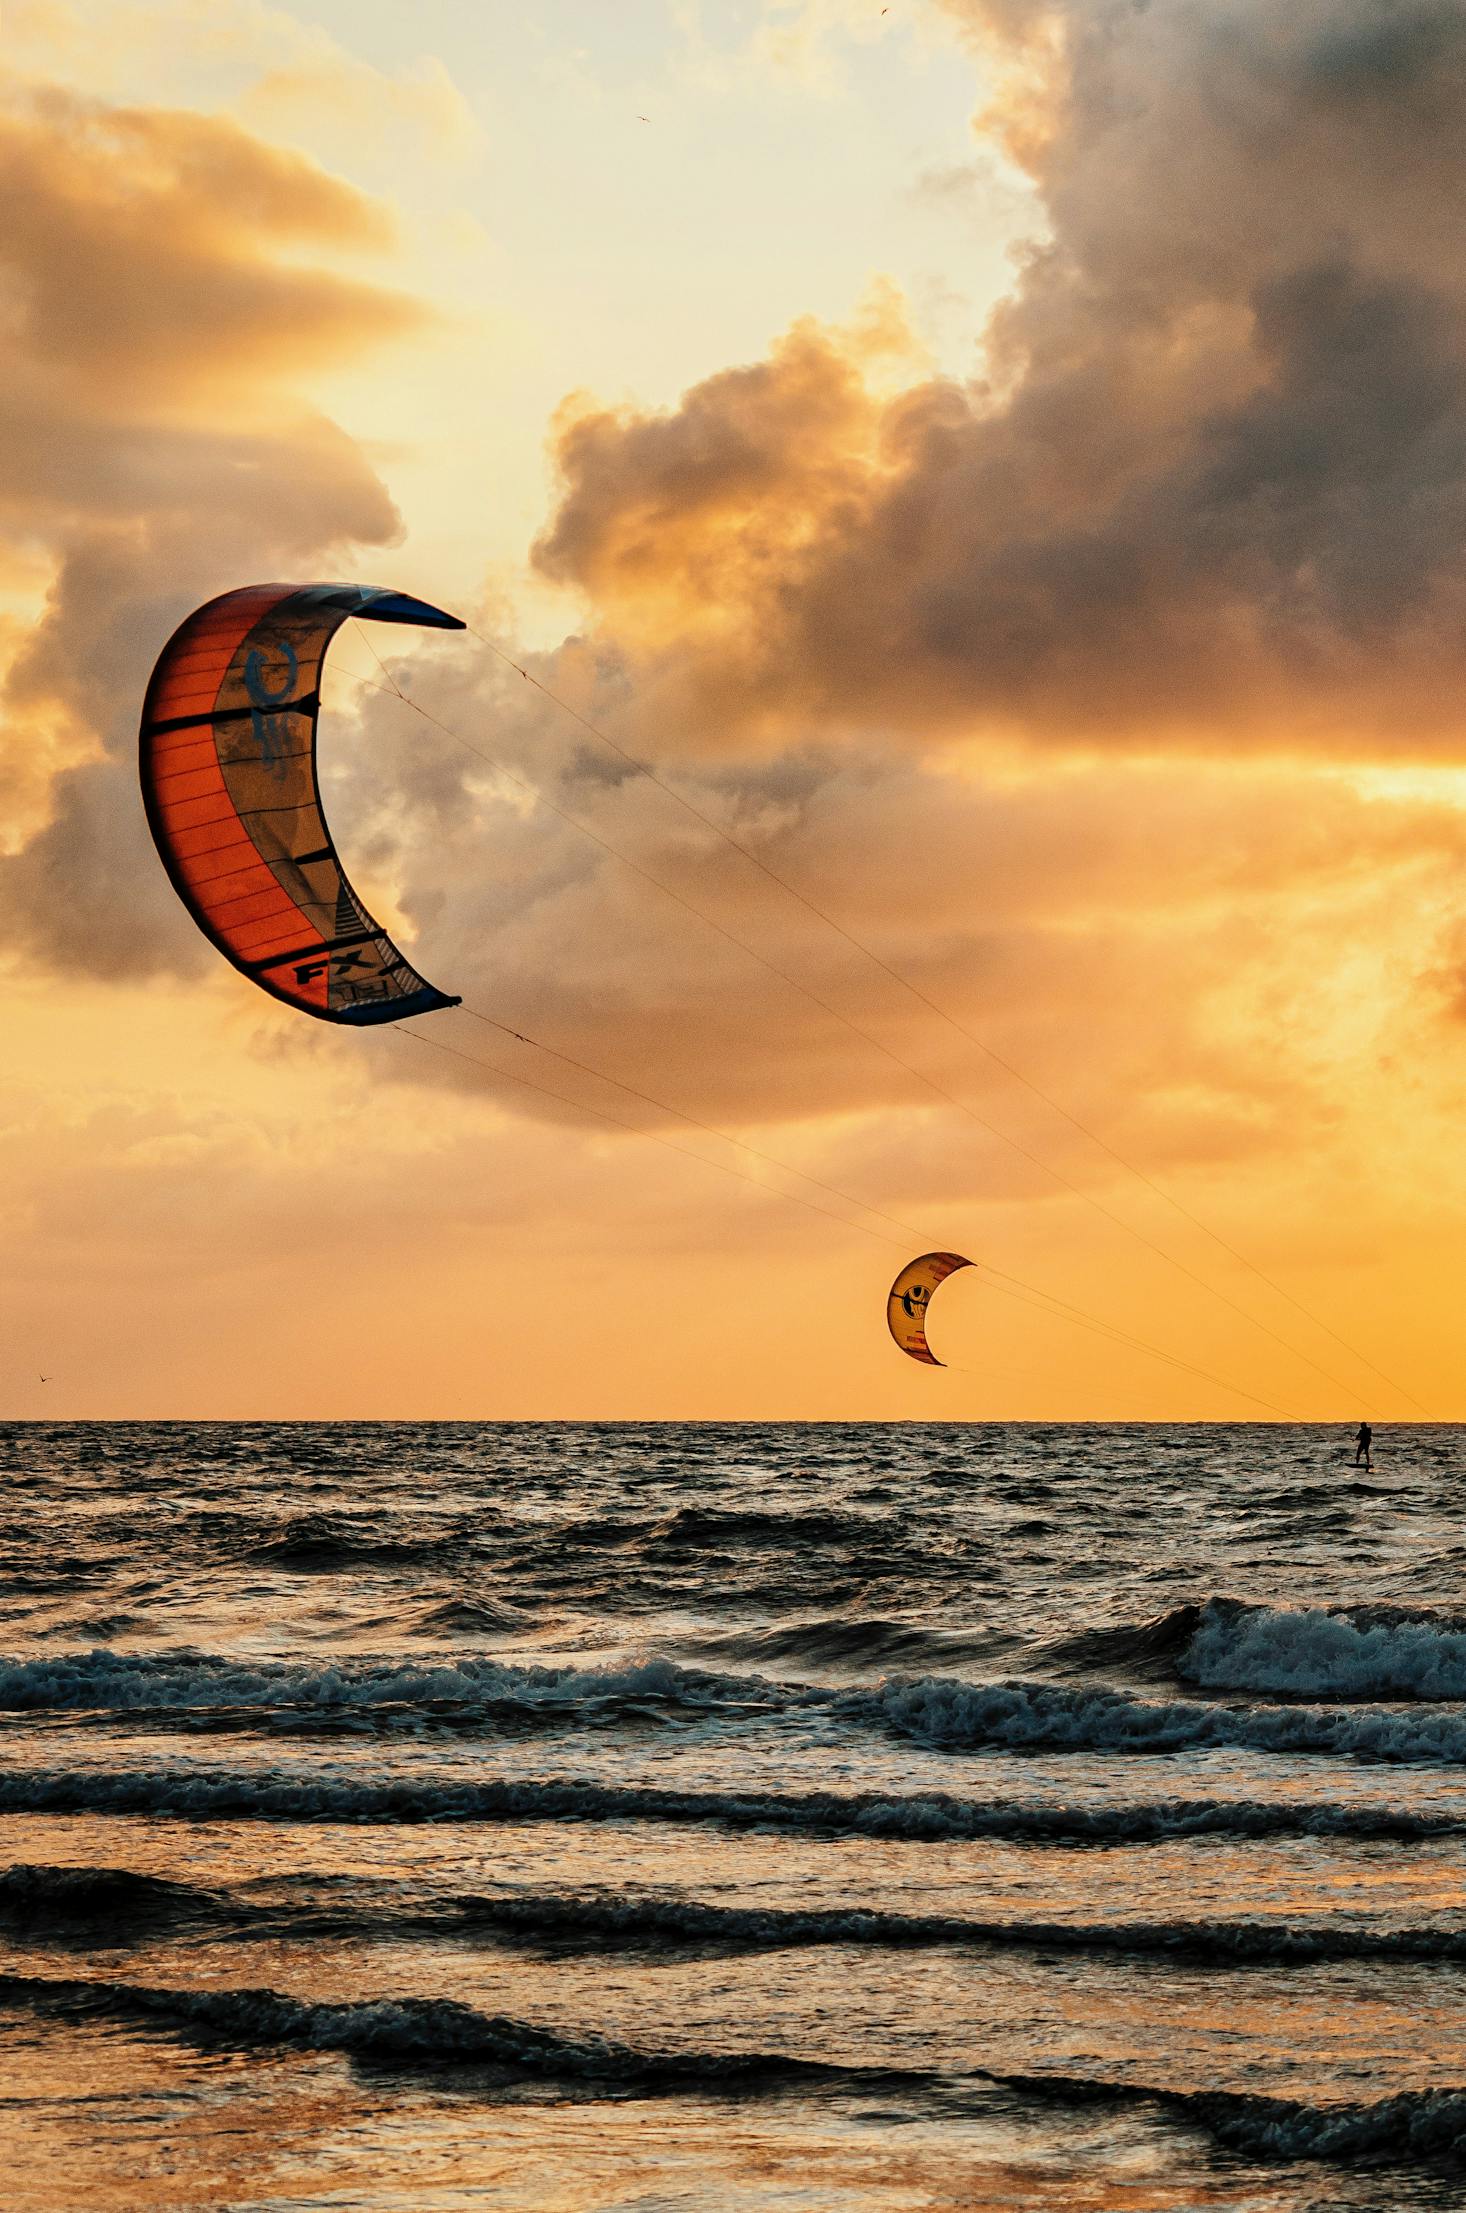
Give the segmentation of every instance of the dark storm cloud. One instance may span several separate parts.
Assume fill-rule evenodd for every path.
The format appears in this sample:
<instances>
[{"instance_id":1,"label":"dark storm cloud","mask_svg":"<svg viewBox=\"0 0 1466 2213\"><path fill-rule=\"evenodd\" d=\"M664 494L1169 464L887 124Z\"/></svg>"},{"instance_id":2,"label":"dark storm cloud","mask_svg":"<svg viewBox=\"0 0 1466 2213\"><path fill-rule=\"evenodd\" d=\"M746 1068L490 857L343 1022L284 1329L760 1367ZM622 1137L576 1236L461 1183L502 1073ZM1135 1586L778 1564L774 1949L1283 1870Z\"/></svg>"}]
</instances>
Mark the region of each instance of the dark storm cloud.
<instances>
[{"instance_id":1,"label":"dark storm cloud","mask_svg":"<svg viewBox=\"0 0 1466 2213\"><path fill-rule=\"evenodd\" d=\"M559 428L563 500L538 552L545 573L579 588L705 745L775 739L831 718L928 737L995 724L1045 738L1416 749L1460 744L1466 631L1466 275L1466 9L1373 0L1072 1L1050 8L948 0L948 10L1011 72L989 121L1030 170L1048 225L990 326L985 377L880 396L850 343L806 325L758 364L713 376L663 416L581 408Z\"/></svg>"}]
</instances>

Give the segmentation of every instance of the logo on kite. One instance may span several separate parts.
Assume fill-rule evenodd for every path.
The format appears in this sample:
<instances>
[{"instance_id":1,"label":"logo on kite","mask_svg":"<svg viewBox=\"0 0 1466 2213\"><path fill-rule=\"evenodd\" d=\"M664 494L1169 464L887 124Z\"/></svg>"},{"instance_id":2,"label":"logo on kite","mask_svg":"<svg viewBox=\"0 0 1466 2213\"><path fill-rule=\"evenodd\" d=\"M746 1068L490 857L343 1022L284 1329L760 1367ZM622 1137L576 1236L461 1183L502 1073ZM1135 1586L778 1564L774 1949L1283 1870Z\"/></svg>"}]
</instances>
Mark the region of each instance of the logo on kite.
<instances>
[{"instance_id":1,"label":"logo on kite","mask_svg":"<svg viewBox=\"0 0 1466 2213\"><path fill-rule=\"evenodd\" d=\"M933 1293L949 1275L974 1264L962 1256L947 1251L923 1255L903 1268L888 1294L887 1317L891 1335L900 1349L919 1362L936 1366L944 1365L931 1351L925 1332L926 1316Z\"/></svg>"},{"instance_id":2,"label":"logo on kite","mask_svg":"<svg viewBox=\"0 0 1466 2213\"><path fill-rule=\"evenodd\" d=\"M275 584L227 592L190 615L161 652L147 690L140 736L140 774L150 830L175 889L199 929L238 970L270 995L319 1019L353 1025L394 1020L459 1004L420 976L362 904L347 878L323 815L316 765L321 672L330 641L348 617L462 630L459 619L416 599L384 589L332 584L297 587Z\"/></svg>"}]
</instances>

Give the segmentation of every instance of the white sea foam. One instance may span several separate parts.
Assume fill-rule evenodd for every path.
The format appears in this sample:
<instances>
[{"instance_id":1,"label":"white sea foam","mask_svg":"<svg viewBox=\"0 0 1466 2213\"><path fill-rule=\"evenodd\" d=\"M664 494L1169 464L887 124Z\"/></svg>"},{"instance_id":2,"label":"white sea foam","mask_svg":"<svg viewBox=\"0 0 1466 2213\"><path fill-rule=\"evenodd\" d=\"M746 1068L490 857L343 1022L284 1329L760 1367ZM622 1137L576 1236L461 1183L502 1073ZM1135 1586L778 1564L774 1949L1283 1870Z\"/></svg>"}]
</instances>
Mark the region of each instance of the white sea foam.
<instances>
[{"instance_id":1,"label":"white sea foam","mask_svg":"<svg viewBox=\"0 0 1466 2213\"><path fill-rule=\"evenodd\" d=\"M134 1656L104 1649L0 1665L0 1710L218 1714L227 1728L289 1715L299 1724L348 1716L429 1724L436 1709L460 1726L559 1726L657 1713L786 1714L816 1707L851 1728L888 1730L945 1752L983 1749L1083 1751L1101 1755L1166 1754L1223 1747L1280 1755L1316 1754L1404 1764L1453 1765L1466 1761L1466 1712L1442 1704L1425 1711L1385 1705L1231 1705L1194 1698L1150 1699L1100 1684L1018 1680L979 1684L948 1676L899 1677L840 1690L750 1674L719 1674L680 1666L664 1657L606 1669L518 1666L472 1657L424 1665L384 1659L325 1667L286 1662L250 1663L204 1655ZM1192 1640L1201 1665L1231 1666L1239 1645L1245 1659L1250 1616L1219 1612ZM1258 1650L1288 1649L1288 1617L1261 1610Z\"/></svg>"},{"instance_id":2,"label":"white sea foam","mask_svg":"<svg viewBox=\"0 0 1466 2213\"><path fill-rule=\"evenodd\" d=\"M660 1702L686 1706L780 1707L827 1702L833 1693L754 1676L720 1674L681 1666L661 1657L613 1670L513 1665L467 1656L434 1663L383 1659L322 1667L293 1662L252 1662L200 1654L133 1655L101 1649L0 1662L0 1710L166 1711L214 1708L337 1712L344 1709L395 1706L554 1712Z\"/></svg>"},{"instance_id":3,"label":"white sea foam","mask_svg":"<svg viewBox=\"0 0 1466 2213\"><path fill-rule=\"evenodd\" d=\"M1152 2094L1164 2106L1201 2125L1229 2149L1254 2157L1285 2161L1312 2160L1351 2164L1357 2162L1462 2161L1466 2156L1466 2090L1455 2088L1409 2093L1368 2103L1313 2103L1222 2092L1185 2094L1159 2090ZM1392 2201L1382 2197L1373 2202L1380 2207Z\"/></svg>"},{"instance_id":4,"label":"white sea foam","mask_svg":"<svg viewBox=\"0 0 1466 2213\"><path fill-rule=\"evenodd\" d=\"M1165 1754L1224 1747L1276 1754L1318 1754L1404 1764L1453 1765L1466 1760L1466 1714L1447 1709L1421 1713L1381 1707L1315 1708L1213 1705L1197 1700L1146 1700L1103 1687L1073 1687L1024 1682L974 1685L945 1677L887 1685L877 1697L881 1713L892 1729L939 1749L1081 1750L1101 1754Z\"/></svg>"},{"instance_id":5,"label":"white sea foam","mask_svg":"<svg viewBox=\"0 0 1466 2213\"><path fill-rule=\"evenodd\" d=\"M1466 1627L1445 1617L1363 1609L1357 1614L1332 1609L1250 1606L1214 1601L1203 1608L1198 1627L1176 1662L1179 1674L1202 1688L1336 1699L1381 1698L1466 1701Z\"/></svg>"},{"instance_id":6,"label":"white sea foam","mask_svg":"<svg viewBox=\"0 0 1466 2213\"><path fill-rule=\"evenodd\" d=\"M1046 2071L1030 2074L994 2074L986 2078L1049 2100L1068 2095L1078 2101L1112 2100L1122 2104L1150 2103L1208 2132L1230 2150L1267 2161L1394 2162L1466 2160L1466 2090L1458 2086L1403 2094L1370 2102L1294 2100L1226 2090L1190 2091L1132 2082L1116 2083ZM1369 2200L1371 2213L1397 2201L1382 2194Z\"/></svg>"}]
</instances>

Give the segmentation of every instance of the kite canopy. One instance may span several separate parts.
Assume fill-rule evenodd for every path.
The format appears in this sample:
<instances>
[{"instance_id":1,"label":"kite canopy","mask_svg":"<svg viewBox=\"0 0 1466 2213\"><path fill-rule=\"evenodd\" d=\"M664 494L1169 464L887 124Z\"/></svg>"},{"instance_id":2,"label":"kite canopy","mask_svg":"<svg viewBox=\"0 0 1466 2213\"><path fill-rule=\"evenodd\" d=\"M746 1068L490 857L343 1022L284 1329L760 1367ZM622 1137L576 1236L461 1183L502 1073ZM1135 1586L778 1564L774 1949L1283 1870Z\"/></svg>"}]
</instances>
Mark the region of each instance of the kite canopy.
<instances>
[{"instance_id":1,"label":"kite canopy","mask_svg":"<svg viewBox=\"0 0 1466 2213\"><path fill-rule=\"evenodd\" d=\"M173 885L201 931L234 966L269 994L322 1020L358 1025L399 1019L460 1003L424 981L365 909L345 875L322 812L315 757L322 663L333 634L349 617L462 630L457 617L390 590L331 584L297 587L275 584L227 592L191 614L165 646L147 689L140 735L140 773L149 826Z\"/></svg>"},{"instance_id":2,"label":"kite canopy","mask_svg":"<svg viewBox=\"0 0 1466 2213\"><path fill-rule=\"evenodd\" d=\"M945 1251L924 1255L903 1267L888 1295L887 1319L895 1343L914 1360L931 1365L943 1366L930 1349L925 1332L926 1313L933 1293L948 1276L973 1264L962 1256Z\"/></svg>"}]
</instances>

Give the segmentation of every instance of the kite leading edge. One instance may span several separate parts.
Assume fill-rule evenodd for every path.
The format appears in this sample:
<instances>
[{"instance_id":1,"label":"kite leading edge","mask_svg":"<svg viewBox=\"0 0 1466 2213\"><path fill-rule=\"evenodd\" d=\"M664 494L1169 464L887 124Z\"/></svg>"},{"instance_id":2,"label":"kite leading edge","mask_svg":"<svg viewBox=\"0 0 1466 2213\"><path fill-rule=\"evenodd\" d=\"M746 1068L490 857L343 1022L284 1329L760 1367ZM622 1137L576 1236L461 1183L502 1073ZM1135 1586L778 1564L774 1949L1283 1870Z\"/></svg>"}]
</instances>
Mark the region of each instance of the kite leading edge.
<instances>
[{"instance_id":1,"label":"kite leading edge","mask_svg":"<svg viewBox=\"0 0 1466 2213\"><path fill-rule=\"evenodd\" d=\"M915 1259L902 1269L888 1295L887 1318L891 1333L899 1348L920 1363L945 1366L930 1349L924 1327L931 1297L946 1277L974 1263L952 1252L934 1252Z\"/></svg>"},{"instance_id":2,"label":"kite leading edge","mask_svg":"<svg viewBox=\"0 0 1466 2213\"><path fill-rule=\"evenodd\" d=\"M347 878L323 815L316 765L321 669L331 638L348 617L461 630L459 619L406 595L378 588L333 584L299 587L275 584L233 590L199 608L178 628L158 659L145 698L140 735L140 776L150 830L173 885L200 930L238 970L270 995L321 1020L354 1025L391 1021L461 1003L425 981L368 913Z\"/></svg>"}]
</instances>

